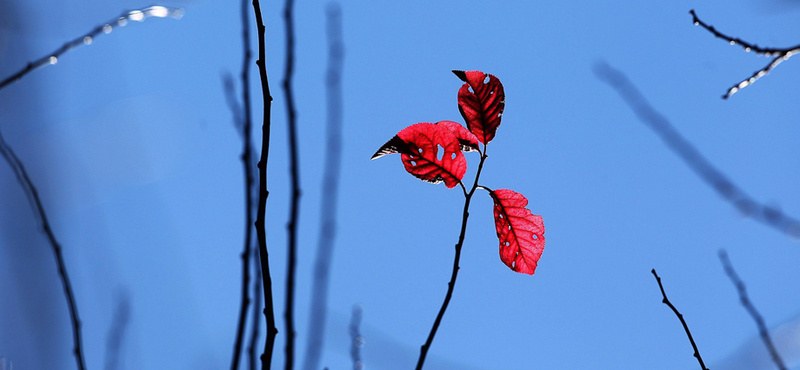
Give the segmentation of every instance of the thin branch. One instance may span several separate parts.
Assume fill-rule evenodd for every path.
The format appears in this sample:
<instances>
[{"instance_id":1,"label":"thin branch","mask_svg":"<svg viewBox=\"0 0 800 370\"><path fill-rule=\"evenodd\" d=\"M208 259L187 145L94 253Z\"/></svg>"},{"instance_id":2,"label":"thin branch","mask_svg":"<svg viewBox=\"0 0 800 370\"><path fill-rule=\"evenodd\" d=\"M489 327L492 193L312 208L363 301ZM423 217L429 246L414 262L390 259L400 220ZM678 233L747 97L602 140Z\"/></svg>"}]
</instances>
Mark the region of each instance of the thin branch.
<instances>
[{"instance_id":1,"label":"thin branch","mask_svg":"<svg viewBox=\"0 0 800 370\"><path fill-rule=\"evenodd\" d=\"M656 273L655 269L652 269L651 271L657 281L663 297L662 302L668 306L675 314L681 322L694 351L694 356L697 360L703 370L708 370L704 364L698 349L692 336L687 324L684 319L683 316L668 299L666 295L665 291L661 282L661 278Z\"/></svg>"},{"instance_id":2,"label":"thin branch","mask_svg":"<svg viewBox=\"0 0 800 370\"><path fill-rule=\"evenodd\" d=\"M353 370L365 370L365 364L361 359L360 350L364 347L365 343L364 337L360 334L360 326L363 314L363 308L359 305L355 305L353 308L349 327L349 331L351 338L351 344L350 353L353 364Z\"/></svg>"},{"instance_id":3,"label":"thin branch","mask_svg":"<svg viewBox=\"0 0 800 370\"><path fill-rule=\"evenodd\" d=\"M787 368L774 346L763 318L749 299L747 295L745 285L734 270L732 265L725 250L719 250L719 257L727 275L736 288L741 302L756 323L761 337L769 352L772 359L780 370L786 370Z\"/></svg>"},{"instance_id":4,"label":"thin branch","mask_svg":"<svg viewBox=\"0 0 800 370\"><path fill-rule=\"evenodd\" d=\"M426 341L421 347L420 354L415 370L421 370L433 340L452 296L458 273L460 257L465 235L469 213L469 208L472 197L479 186L478 182L485 161L488 156L486 153L486 146L481 154L481 159L478 167L473 186L469 192L465 197L465 202L462 215L462 223L458 241L455 247L455 253L451 279L448 284L448 289L444 300L430 331Z\"/></svg>"},{"instance_id":5,"label":"thin branch","mask_svg":"<svg viewBox=\"0 0 800 370\"><path fill-rule=\"evenodd\" d=\"M344 51L342 39L341 10L339 3L330 2L326 10L328 49L328 68L326 77L327 97L327 137L320 209L320 228L314 270L308 332L303 370L318 370L324 339L330 269L335 238L342 141L342 94L341 79Z\"/></svg>"},{"instance_id":6,"label":"thin branch","mask_svg":"<svg viewBox=\"0 0 800 370\"><path fill-rule=\"evenodd\" d=\"M253 255L253 260L255 268L255 284L253 285L254 295L254 302L253 317L252 330L249 344L248 345L248 360L249 370L256 370L256 348L259 337L260 331L259 332L261 309L261 281L262 275L258 248L255 248Z\"/></svg>"},{"instance_id":7,"label":"thin branch","mask_svg":"<svg viewBox=\"0 0 800 370\"><path fill-rule=\"evenodd\" d=\"M294 365L295 342L294 311L295 289L297 236L299 212L299 202L301 194L299 179L296 120L296 113L292 88L292 80L294 69L294 59L295 39L293 23L293 0L286 0L283 14L284 18L286 35L286 59L284 79L282 84L286 99L286 105L288 120L290 171L292 194L289 221L287 225L288 239L288 250L286 288L286 297L284 315L286 324L287 336L285 346L285 370L292 370Z\"/></svg>"},{"instance_id":8,"label":"thin branch","mask_svg":"<svg viewBox=\"0 0 800 370\"><path fill-rule=\"evenodd\" d=\"M242 70L241 75L243 111L239 109L233 96L232 77L226 85L226 91L230 91L227 95L242 139L242 149L241 160L244 168L245 188L245 211L246 215L244 248L241 254L242 264L242 296L235 340L231 370L238 370L247 318L247 313L250 302L249 292L250 276L250 256L251 250L254 213L253 190L254 181L253 170L253 147L251 141L252 123L250 102L249 79L249 72L252 55L250 44L249 9L247 0L242 0L241 7L243 54Z\"/></svg>"},{"instance_id":9,"label":"thin branch","mask_svg":"<svg viewBox=\"0 0 800 370\"><path fill-rule=\"evenodd\" d=\"M700 152L681 135L663 115L655 110L624 74L605 63L599 63L594 66L595 75L614 89L635 113L639 119L655 132L673 152L677 154L695 173L725 199L746 216L773 228L791 237L800 238L800 221L788 215L775 208L760 204L737 186L727 177L710 163Z\"/></svg>"},{"instance_id":10,"label":"thin branch","mask_svg":"<svg viewBox=\"0 0 800 370\"><path fill-rule=\"evenodd\" d=\"M66 296L72 325L74 347L73 352L79 370L85 370L84 354L82 349L81 328L81 324L71 285L62 254L61 246L56 239L50 225L37 191L29 177L22 163L10 146L6 142L0 132L0 153L13 170L18 182L22 187L47 238L50 244L54 254L65 295Z\"/></svg>"},{"instance_id":11,"label":"thin branch","mask_svg":"<svg viewBox=\"0 0 800 370\"><path fill-rule=\"evenodd\" d=\"M261 356L262 370L270 370L275 338L278 332L275 326L272 289L268 257L265 223L266 202L269 194L267 187L267 167L270 138L270 119L272 98L269 87L266 67L265 46L265 27L263 22L259 0L253 0L253 4L258 31L259 53L259 58L256 63L258 65L262 88L263 105L262 148L260 159L258 164L259 174L259 200L255 225L257 233L265 303L264 313L267 327L267 336L264 351Z\"/></svg>"},{"instance_id":12,"label":"thin branch","mask_svg":"<svg viewBox=\"0 0 800 370\"><path fill-rule=\"evenodd\" d=\"M130 300L127 292L123 291L117 301L117 306L112 321L112 325L109 331L107 341L105 364L104 369L109 370L118 369L120 360L120 353L126 330L129 324L130 312Z\"/></svg>"},{"instance_id":13,"label":"thin branch","mask_svg":"<svg viewBox=\"0 0 800 370\"><path fill-rule=\"evenodd\" d=\"M111 33L115 28L125 26L130 21L137 21L141 22L150 17L164 18L169 17L179 19L183 16L184 12L183 8L172 8L161 6L150 6L150 7L124 12L119 16L81 36L66 43L61 47L53 52L37 60L30 62L23 68L0 82L0 89L20 79L29 73L39 68L57 63L59 58L63 54L82 45L87 45L92 44L94 40L98 35Z\"/></svg>"},{"instance_id":14,"label":"thin branch","mask_svg":"<svg viewBox=\"0 0 800 370\"><path fill-rule=\"evenodd\" d=\"M787 48L782 48L760 47L740 39L731 37L717 31L714 27L707 24L698 18L694 10L690 10L690 14L692 15L694 24L702 27L713 34L715 37L720 38L726 41L731 45L739 45L747 52L754 52L758 55L762 55L766 57L774 57L774 59L765 67L757 71L750 77L742 81L730 88L722 98L726 99L740 90L752 84L759 79L767 74L778 65L795 54L800 53L800 45Z\"/></svg>"}]
</instances>

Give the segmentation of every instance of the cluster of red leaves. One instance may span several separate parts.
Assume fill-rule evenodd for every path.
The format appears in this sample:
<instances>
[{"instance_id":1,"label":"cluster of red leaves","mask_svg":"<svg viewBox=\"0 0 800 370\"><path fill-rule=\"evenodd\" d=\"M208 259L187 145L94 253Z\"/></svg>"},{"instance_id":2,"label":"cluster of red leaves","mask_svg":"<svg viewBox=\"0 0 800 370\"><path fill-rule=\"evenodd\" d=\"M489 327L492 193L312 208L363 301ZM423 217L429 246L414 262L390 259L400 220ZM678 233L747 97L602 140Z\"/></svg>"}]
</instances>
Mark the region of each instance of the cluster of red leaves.
<instances>
[{"instance_id":1,"label":"cluster of red leaves","mask_svg":"<svg viewBox=\"0 0 800 370\"><path fill-rule=\"evenodd\" d=\"M458 108L467 125L467 129L457 122L443 121L435 123L418 123L405 128L385 144L373 155L373 159L389 154L399 153L406 170L414 176L424 181L436 184L443 182L447 188L453 188L461 183L468 166L463 152L478 151L485 158L479 143L486 145L493 139L500 124L505 104L505 96L503 86L495 76L478 71L453 71L464 83L458 91ZM508 267L517 272L533 275L545 244L542 216L534 215L526 207L529 201L521 194L505 188L489 192L494 201L494 214L501 259Z\"/></svg>"}]
</instances>

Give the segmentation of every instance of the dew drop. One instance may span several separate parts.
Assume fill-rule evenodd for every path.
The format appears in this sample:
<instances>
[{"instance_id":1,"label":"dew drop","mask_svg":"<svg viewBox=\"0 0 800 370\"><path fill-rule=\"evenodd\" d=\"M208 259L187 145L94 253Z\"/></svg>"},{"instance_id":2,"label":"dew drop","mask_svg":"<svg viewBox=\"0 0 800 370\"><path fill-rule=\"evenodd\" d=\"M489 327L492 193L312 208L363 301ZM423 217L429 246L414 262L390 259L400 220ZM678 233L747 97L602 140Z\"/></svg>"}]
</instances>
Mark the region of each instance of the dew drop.
<instances>
[{"instance_id":1,"label":"dew drop","mask_svg":"<svg viewBox=\"0 0 800 370\"><path fill-rule=\"evenodd\" d=\"M736 43L736 42L732 40L728 43L730 43L730 45L735 45Z\"/></svg>"},{"instance_id":2,"label":"dew drop","mask_svg":"<svg viewBox=\"0 0 800 370\"><path fill-rule=\"evenodd\" d=\"M108 24L107 23L104 27L103 25L103 31L106 35L107 34L111 33L112 29L112 26Z\"/></svg>"},{"instance_id":3,"label":"dew drop","mask_svg":"<svg viewBox=\"0 0 800 370\"><path fill-rule=\"evenodd\" d=\"M128 18L135 21L139 21L139 22L143 21L145 17L143 12L139 10L134 10L129 13Z\"/></svg>"},{"instance_id":4,"label":"dew drop","mask_svg":"<svg viewBox=\"0 0 800 370\"><path fill-rule=\"evenodd\" d=\"M85 38L84 36L83 43L87 45L88 45L92 44L93 40L92 37L88 36L86 36Z\"/></svg>"},{"instance_id":5,"label":"dew drop","mask_svg":"<svg viewBox=\"0 0 800 370\"><path fill-rule=\"evenodd\" d=\"M58 61L57 57L55 56L50 56L49 59L49 63L52 65L56 64Z\"/></svg>"}]
</instances>

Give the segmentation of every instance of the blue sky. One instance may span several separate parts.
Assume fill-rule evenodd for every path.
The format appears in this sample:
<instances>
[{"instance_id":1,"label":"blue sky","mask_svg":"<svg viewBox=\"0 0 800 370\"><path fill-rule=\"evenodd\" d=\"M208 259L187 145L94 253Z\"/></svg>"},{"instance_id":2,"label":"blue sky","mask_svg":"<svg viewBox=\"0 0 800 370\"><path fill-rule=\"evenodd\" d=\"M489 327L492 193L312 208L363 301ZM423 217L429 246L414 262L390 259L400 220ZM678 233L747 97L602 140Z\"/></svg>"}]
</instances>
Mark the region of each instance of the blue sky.
<instances>
[{"instance_id":1,"label":"blue sky","mask_svg":"<svg viewBox=\"0 0 800 370\"><path fill-rule=\"evenodd\" d=\"M344 144L336 242L330 283L329 318L322 364L336 370L351 367L347 326L353 304L363 306L364 360L368 369L410 369L446 292L463 202L461 191L421 182L404 172L399 155L368 161L373 152L404 127L418 122L461 121L455 97L461 83L449 70L480 70L494 74L504 83L507 105L480 182L490 188L510 188L527 196L530 210L544 217L547 243L535 276L512 273L499 259L489 196L480 193L473 202L455 294L429 354L428 369L617 369L621 368L686 369L698 367L679 322L663 303L650 269L658 270L670 298L685 316L707 364L714 369L735 369L736 357L760 350L755 325L742 307L716 256L724 247L769 326L790 334L800 311L800 285L795 284L800 244L772 229L744 217L706 185L639 120L612 89L596 78L591 67L600 60L624 72L647 98L708 159L756 200L800 216L800 155L795 83L800 77L799 61L789 60L766 77L725 101L720 95L769 61L728 45L691 23L690 9L722 31L760 45L784 47L798 44L800 2L775 0L681 1L667 2L558 3L451 1L342 1L344 42ZM107 335L119 297L130 297L131 317L122 352L123 368L217 369L229 366L238 309L244 217L240 142L223 95L221 73L238 74L242 57L238 2L186 1L163 3L186 8L182 20L152 19L117 29L0 91L0 127L35 181L64 251L82 318L87 363L92 370L104 365ZM68 368L72 366L70 322L50 251L11 171L3 163L0 170L0 355L14 362L15 368ZM317 239L324 145L325 1L301 1L296 3L297 61L295 81L302 189L297 292L298 356L302 356L307 329L311 276ZM0 8L0 75L5 76L126 10L152 5L142 1L6 1ZM284 325L282 320L289 188L285 100L280 86L284 65L283 2L263 2L267 34L267 62L274 99L267 226L279 331L274 364L283 365ZM786 341L785 357L792 366L800 365L800 343ZM259 81L252 73L254 120L260 122ZM469 155L468 179L474 174L478 156Z\"/></svg>"}]
</instances>

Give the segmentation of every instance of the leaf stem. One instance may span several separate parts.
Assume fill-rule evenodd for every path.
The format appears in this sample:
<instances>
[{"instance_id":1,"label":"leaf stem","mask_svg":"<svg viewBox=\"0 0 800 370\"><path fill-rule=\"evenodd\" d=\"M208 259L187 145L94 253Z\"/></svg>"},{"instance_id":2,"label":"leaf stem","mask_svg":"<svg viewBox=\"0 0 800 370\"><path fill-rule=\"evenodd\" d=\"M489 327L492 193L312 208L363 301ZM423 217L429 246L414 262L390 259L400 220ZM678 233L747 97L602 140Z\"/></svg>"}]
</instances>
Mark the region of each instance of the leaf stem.
<instances>
[{"instance_id":1,"label":"leaf stem","mask_svg":"<svg viewBox=\"0 0 800 370\"><path fill-rule=\"evenodd\" d=\"M469 212L469 208L472 197L479 186L478 181L485 161L487 157L484 146L484 151L481 155L481 159L476 174L474 183L470 191L467 194L465 188L465 202L462 215L462 223L458 241L455 247L455 253L452 273L451 278L448 284L448 289L441 307L433 324L426 341L421 347L420 357L416 366L416 370L422 370L426 357L442 319L451 299L458 274L460 257L462 248L464 242Z\"/></svg>"}]
</instances>

